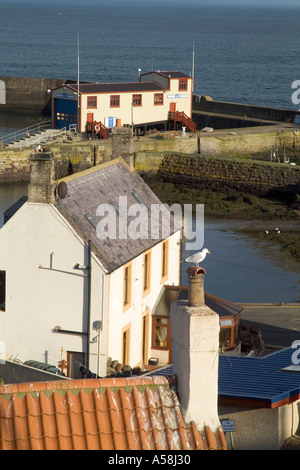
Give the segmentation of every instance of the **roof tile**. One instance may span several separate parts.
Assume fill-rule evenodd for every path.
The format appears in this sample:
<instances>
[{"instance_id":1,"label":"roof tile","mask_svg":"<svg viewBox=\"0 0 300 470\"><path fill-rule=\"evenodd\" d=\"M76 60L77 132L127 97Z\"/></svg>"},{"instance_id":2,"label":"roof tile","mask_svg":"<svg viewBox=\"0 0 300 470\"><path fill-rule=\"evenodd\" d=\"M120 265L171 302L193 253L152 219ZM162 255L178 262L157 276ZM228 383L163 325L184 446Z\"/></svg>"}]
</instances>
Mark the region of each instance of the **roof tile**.
<instances>
[{"instance_id":1,"label":"roof tile","mask_svg":"<svg viewBox=\"0 0 300 470\"><path fill-rule=\"evenodd\" d=\"M165 377L134 377L132 378L116 378L45 382L0 386L0 449L23 450L164 450L225 449L226 445L222 429L213 434L209 429L199 433L194 423L185 424L177 396L170 388L169 383Z\"/></svg>"}]
</instances>

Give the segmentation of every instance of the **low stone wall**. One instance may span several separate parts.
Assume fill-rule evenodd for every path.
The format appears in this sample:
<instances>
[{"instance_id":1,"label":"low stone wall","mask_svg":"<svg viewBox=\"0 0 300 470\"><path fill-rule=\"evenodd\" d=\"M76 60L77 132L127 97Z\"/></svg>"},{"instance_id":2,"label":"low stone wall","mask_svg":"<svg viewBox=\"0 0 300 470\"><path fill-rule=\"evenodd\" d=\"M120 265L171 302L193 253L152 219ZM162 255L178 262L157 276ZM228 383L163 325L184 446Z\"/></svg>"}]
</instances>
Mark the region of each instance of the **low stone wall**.
<instances>
[{"instance_id":1,"label":"low stone wall","mask_svg":"<svg viewBox=\"0 0 300 470\"><path fill-rule=\"evenodd\" d=\"M55 155L57 163L57 177L61 178L69 174L84 170L108 160L111 158L111 147L109 143L106 145L94 145L88 142L81 143L65 143L55 144L48 146ZM33 151L31 148L24 148L22 149L8 149L0 151L0 183L7 182L28 181L30 168L29 162L29 158Z\"/></svg>"},{"instance_id":2,"label":"low stone wall","mask_svg":"<svg viewBox=\"0 0 300 470\"><path fill-rule=\"evenodd\" d=\"M292 157L294 150L299 154L300 144L300 135L292 130L275 130L271 127L259 130L245 130L240 134L228 131L207 133L201 132L196 135L190 134L186 136L177 135L149 137L133 138L134 166L137 171L158 171L165 156L173 153L183 155L209 156L216 158L222 157L231 159L237 156L248 156L255 157L259 154L264 154L268 159L272 148L290 149ZM77 172L109 160L112 155L112 139L103 140L80 141L72 141L56 143L49 146L59 161L59 177L65 176L64 172ZM29 168L28 159L33 150L26 148L12 149L7 148L0 151L0 182L29 180ZM278 154L282 157L282 150ZM282 163L283 158L279 158Z\"/></svg>"},{"instance_id":3,"label":"low stone wall","mask_svg":"<svg viewBox=\"0 0 300 470\"><path fill-rule=\"evenodd\" d=\"M6 151L2 158L0 158L0 183L10 182L29 181L30 165L29 158L33 151L32 149L25 149L17 151L14 150ZM54 154L57 158L57 172L58 178L68 175L69 161L67 156Z\"/></svg>"},{"instance_id":4,"label":"low stone wall","mask_svg":"<svg viewBox=\"0 0 300 470\"><path fill-rule=\"evenodd\" d=\"M262 196L280 193L300 193L300 167L274 163L259 162L248 160L233 160L200 156L171 155L169 154L162 159L158 173L165 181L184 184L194 187L206 187L211 189L215 189L227 187L253 194Z\"/></svg>"}]
</instances>

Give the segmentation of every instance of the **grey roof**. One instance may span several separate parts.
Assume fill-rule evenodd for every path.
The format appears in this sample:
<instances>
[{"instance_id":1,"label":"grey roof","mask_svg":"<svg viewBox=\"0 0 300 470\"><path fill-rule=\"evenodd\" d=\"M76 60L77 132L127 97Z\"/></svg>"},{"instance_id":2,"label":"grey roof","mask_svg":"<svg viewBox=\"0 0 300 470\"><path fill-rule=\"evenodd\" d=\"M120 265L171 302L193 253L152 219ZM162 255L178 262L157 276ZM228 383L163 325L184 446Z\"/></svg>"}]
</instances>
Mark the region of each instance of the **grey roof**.
<instances>
[{"instance_id":1,"label":"grey roof","mask_svg":"<svg viewBox=\"0 0 300 470\"><path fill-rule=\"evenodd\" d=\"M141 75L147 76L146 75L154 73L164 76L164 77L176 79L176 78L180 79L181 78L191 78L190 76L182 72L178 71L157 71L153 72L148 72Z\"/></svg>"},{"instance_id":2,"label":"grey roof","mask_svg":"<svg viewBox=\"0 0 300 470\"><path fill-rule=\"evenodd\" d=\"M3 214L4 218L4 225L22 206L26 203L27 199L27 196L22 196L19 200L7 209L5 210Z\"/></svg>"},{"instance_id":3,"label":"grey roof","mask_svg":"<svg viewBox=\"0 0 300 470\"><path fill-rule=\"evenodd\" d=\"M151 215L151 206L156 204L156 208L161 207L162 203L150 189L137 172L131 171L123 159L119 158L80 173L62 179L59 184L63 184L61 194L63 198L57 200L56 207L86 243L90 239L93 252L98 258L107 272L111 272L157 244L166 237L162 232L161 222ZM128 208L135 204L134 209L140 208L148 216L143 218L140 226L133 226L140 214L134 211L132 215L125 214L123 205L125 200L120 200L120 196L126 196L126 202ZM116 239L99 237L99 229L105 219L111 228L116 220ZM168 230L170 235L181 228L175 223L169 211L163 206L164 219L163 226ZM127 238L118 235L120 224L124 224L128 233ZM99 206L108 209L107 213L102 212L103 217L96 213ZM157 232L151 237L151 224ZM148 236L143 239L140 234L142 230Z\"/></svg>"},{"instance_id":4,"label":"grey roof","mask_svg":"<svg viewBox=\"0 0 300 470\"><path fill-rule=\"evenodd\" d=\"M166 88L152 81L147 81L147 82L109 83L102 83L80 84L79 87L79 91L82 93L112 93L131 92L136 93L147 91L164 91ZM66 85L71 89L78 91L78 84L74 85Z\"/></svg>"}]
</instances>

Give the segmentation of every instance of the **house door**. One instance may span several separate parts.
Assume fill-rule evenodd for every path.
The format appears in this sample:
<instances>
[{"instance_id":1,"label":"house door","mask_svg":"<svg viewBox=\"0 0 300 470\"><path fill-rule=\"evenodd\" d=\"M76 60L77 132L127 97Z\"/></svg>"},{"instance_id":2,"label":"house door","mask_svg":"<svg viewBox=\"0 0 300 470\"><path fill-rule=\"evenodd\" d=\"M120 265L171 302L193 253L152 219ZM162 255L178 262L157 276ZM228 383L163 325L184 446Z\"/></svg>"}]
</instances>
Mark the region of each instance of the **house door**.
<instances>
[{"instance_id":1,"label":"house door","mask_svg":"<svg viewBox=\"0 0 300 470\"><path fill-rule=\"evenodd\" d=\"M170 105L170 112L173 113L176 111L176 102L171 102Z\"/></svg>"},{"instance_id":2,"label":"house door","mask_svg":"<svg viewBox=\"0 0 300 470\"><path fill-rule=\"evenodd\" d=\"M79 367L83 366L85 363L85 354L82 352L67 351L67 357L68 369L67 373L68 377L70 377L74 379L82 378L83 377Z\"/></svg>"},{"instance_id":3,"label":"house door","mask_svg":"<svg viewBox=\"0 0 300 470\"><path fill-rule=\"evenodd\" d=\"M122 363L128 365L130 365L130 327L127 327L122 330Z\"/></svg>"},{"instance_id":4,"label":"house door","mask_svg":"<svg viewBox=\"0 0 300 470\"><path fill-rule=\"evenodd\" d=\"M148 361L149 340L149 311L148 311L143 315L142 322L142 366L144 366Z\"/></svg>"},{"instance_id":5,"label":"house door","mask_svg":"<svg viewBox=\"0 0 300 470\"><path fill-rule=\"evenodd\" d=\"M87 122L93 122L94 120L94 114L92 113L87 113Z\"/></svg>"},{"instance_id":6,"label":"house door","mask_svg":"<svg viewBox=\"0 0 300 470\"><path fill-rule=\"evenodd\" d=\"M55 118L54 127L57 129L61 129L65 127L69 130L69 125L77 123L77 101L73 101L68 99L60 99L56 98L54 105L55 113L54 120Z\"/></svg>"}]
</instances>

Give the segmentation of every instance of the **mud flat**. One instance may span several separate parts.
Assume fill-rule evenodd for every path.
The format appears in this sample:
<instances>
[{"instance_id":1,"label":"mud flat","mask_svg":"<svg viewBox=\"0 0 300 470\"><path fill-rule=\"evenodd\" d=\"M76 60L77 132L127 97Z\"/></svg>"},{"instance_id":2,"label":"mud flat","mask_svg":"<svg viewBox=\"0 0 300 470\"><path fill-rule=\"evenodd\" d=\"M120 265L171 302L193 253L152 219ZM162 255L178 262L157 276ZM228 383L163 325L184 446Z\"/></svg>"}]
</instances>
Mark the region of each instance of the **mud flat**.
<instances>
[{"instance_id":1,"label":"mud flat","mask_svg":"<svg viewBox=\"0 0 300 470\"><path fill-rule=\"evenodd\" d=\"M171 205L175 203L186 204L204 204L205 218L217 220L223 229L244 233L258 240L277 246L282 256L287 256L300 264L300 210L298 201L292 201L281 199L262 197L232 189L209 189L203 186L198 188L190 187L184 184L167 183L155 173L141 173L141 175L146 182L160 199L164 203Z\"/></svg>"}]
</instances>

